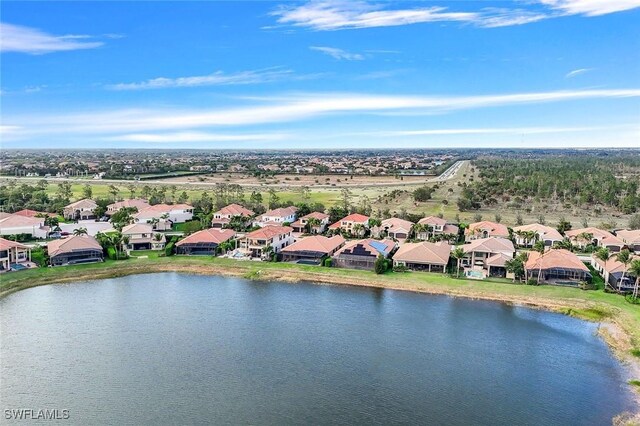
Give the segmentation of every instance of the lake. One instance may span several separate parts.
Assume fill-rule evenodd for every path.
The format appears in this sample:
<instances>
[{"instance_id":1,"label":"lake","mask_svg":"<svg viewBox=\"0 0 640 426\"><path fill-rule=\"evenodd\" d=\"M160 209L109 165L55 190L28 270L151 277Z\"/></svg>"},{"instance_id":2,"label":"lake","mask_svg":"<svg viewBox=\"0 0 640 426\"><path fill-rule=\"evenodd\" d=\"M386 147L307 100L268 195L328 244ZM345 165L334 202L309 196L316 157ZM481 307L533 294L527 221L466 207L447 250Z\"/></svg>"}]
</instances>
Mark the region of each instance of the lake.
<instances>
[{"instance_id":1,"label":"lake","mask_svg":"<svg viewBox=\"0 0 640 426\"><path fill-rule=\"evenodd\" d=\"M632 408L632 396L626 384L626 373L595 333L597 325L552 313L497 303L368 288L245 281L235 278L165 273L26 289L0 300L1 359L0 409L68 409L72 424L385 424L608 425L614 415Z\"/></svg>"}]
</instances>

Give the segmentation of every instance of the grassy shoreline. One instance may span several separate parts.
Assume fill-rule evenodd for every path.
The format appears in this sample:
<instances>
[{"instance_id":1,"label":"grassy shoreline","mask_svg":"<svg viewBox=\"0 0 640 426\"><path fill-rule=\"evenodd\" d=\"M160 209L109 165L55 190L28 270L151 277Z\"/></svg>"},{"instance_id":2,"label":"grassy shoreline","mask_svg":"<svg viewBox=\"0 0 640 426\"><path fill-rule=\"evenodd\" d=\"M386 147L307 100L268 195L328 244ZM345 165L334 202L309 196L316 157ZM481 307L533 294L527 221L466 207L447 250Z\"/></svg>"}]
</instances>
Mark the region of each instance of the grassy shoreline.
<instances>
[{"instance_id":1,"label":"grassy shoreline","mask_svg":"<svg viewBox=\"0 0 640 426\"><path fill-rule=\"evenodd\" d=\"M294 264L253 262L206 257L172 257L131 258L125 261L107 261L103 263L54 268L42 268L0 275L0 298L21 290L42 285L111 278L129 275L162 272L176 272L198 274L233 276L256 280L273 280L293 283L301 281L329 284L363 286L469 298L521 305L560 313L591 321L602 323L601 334L617 356L629 366L634 379L640 378L640 314L640 306L627 303L622 297L600 291L584 291L580 289L549 286L530 286L499 282L475 281L452 278L443 274L415 273L392 273L377 275L372 272Z\"/></svg>"}]
</instances>

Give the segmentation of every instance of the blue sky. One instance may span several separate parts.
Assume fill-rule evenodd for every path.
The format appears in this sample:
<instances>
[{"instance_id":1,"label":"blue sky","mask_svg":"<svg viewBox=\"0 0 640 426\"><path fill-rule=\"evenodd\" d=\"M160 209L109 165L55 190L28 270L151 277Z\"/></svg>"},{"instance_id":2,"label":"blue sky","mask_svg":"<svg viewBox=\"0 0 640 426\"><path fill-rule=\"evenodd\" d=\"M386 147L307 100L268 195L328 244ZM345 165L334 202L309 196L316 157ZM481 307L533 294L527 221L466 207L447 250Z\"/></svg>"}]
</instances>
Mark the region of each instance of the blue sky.
<instances>
[{"instance_id":1,"label":"blue sky","mask_svg":"<svg viewBox=\"0 0 640 426\"><path fill-rule=\"evenodd\" d=\"M370 2L329 0L288 2L18 2L1 2L1 129L3 148L255 148L536 147L640 147L640 0L579 0Z\"/></svg>"}]
</instances>

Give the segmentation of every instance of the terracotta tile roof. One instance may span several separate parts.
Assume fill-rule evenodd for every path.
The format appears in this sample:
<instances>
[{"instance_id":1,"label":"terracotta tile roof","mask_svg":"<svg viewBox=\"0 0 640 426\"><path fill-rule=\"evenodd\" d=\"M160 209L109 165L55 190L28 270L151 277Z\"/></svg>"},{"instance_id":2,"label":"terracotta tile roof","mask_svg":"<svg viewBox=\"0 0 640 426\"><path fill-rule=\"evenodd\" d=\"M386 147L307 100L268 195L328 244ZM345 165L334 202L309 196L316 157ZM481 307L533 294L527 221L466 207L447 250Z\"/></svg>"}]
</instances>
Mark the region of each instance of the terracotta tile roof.
<instances>
[{"instance_id":1,"label":"terracotta tile roof","mask_svg":"<svg viewBox=\"0 0 640 426\"><path fill-rule=\"evenodd\" d=\"M292 232L293 228L286 226L270 225L251 232L246 235L246 238L251 239L270 239L274 237Z\"/></svg>"},{"instance_id":2,"label":"terracotta tile roof","mask_svg":"<svg viewBox=\"0 0 640 426\"><path fill-rule=\"evenodd\" d=\"M419 263L446 265L449 259L451 251L451 246L444 242L433 243L427 242L418 242L416 243L406 243L400 246L397 252L394 254L393 259L399 261Z\"/></svg>"},{"instance_id":3,"label":"terracotta tile roof","mask_svg":"<svg viewBox=\"0 0 640 426\"><path fill-rule=\"evenodd\" d=\"M338 250L335 254L337 256L341 254L350 254L355 247L359 245L372 256L378 256L378 254L382 254L386 256L391 252L395 246L395 242L391 240L384 240L366 239L361 240L353 240L346 243L342 248Z\"/></svg>"},{"instance_id":4,"label":"terracotta tile roof","mask_svg":"<svg viewBox=\"0 0 640 426\"><path fill-rule=\"evenodd\" d=\"M525 269L529 270L534 269L546 269L559 268L581 270L588 272L589 270L587 266L573 253L564 249L552 249L547 251L542 255L538 252L534 251L530 252L528 259L525 264Z\"/></svg>"},{"instance_id":5,"label":"terracotta tile roof","mask_svg":"<svg viewBox=\"0 0 640 426\"><path fill-rule=\"evenodd\" d=\"M66 206L65 208L77 208L82 209L84 208L89 209L93 209L97 207L97 205L93 200L89 199L81 199Z\"/></svg>"},{"instance_id":6,"label":"terracotta tile roof","mask_svg":"<svg viewBox=\"0 0 640 426\"><path fill-rule=\"evenodd\" d=\"M287 217L297 212L298 208L293 206L288 206L290 207L279 208L271 210L268 211L261 216L262 217L280 217L282 218Z\"/></svg>"},{"instance_id":7,"label":"terracotta tile roof","mask_svg":"<svg viewBox=\"0 0 640 426\"><path fill-rule=\"evenodd\" d=\"M44 218L40 218L23 216L13 214L6 217L0 220L0 229L14 228L19 227L31 227L35 226L39 227L44 224Z\"/></svg>"},{"instance_id":8,"label":"terracotta tile roof","mask_svg":"<svg viewBox=\"0 0 640 426\"><path fill-rule=\"evenodd\" d=\"M369 219L369 217L361 214L355 213L354 213L345 217L334 223L329 226L330 229L336 229L341 227L342 226L342 222L351 222L356 223L367 224Z\"/></svg>"},{"instance_id":9,"label":"terracotta tile roof","mask_svg":"<svg viewBox=\"0 0 640 426\"><path fill-rule=\"evenodd\" d=\"M409 232L414 224L413 222L406 220L398 218L392 217L393 218L386 219L381 222L381 227L386 228L392 231L403 230Z\"/></svg>"},{"instance_id":10,"label":"terracotta tile roof","mask_svg":"<svg viewBox=\"0 0 640 426\"><path fill-rule=\"evenodd\" d=\"M326 214L321 212L312 212L302 217L304 219L308 219L313 218L317 219L321 221L330 217Z\"/></svg>"},{"instance_id":11,"label":"terracotta tile roof","mask_svg":"<svg viewBox=\"0 0 640 426\"><path fill-rule=\"evenodd\" d=\"M79 235L77 236L71 236L65 239L60 239L48 242L47 244L49 256L55 256L64 253L81 250L94 249L102 251L102 247L95 238L87 235Z\"/></svg>"},{"instance_id":12,"label":"terracotta tile roof","mask_svg":"<svg viewBox=\"0 0 640 426\"><path fill-rule=\"evenodd\" d=\"M541 239L555 240L559 241L563 240L563 237L557 229L541 224L535 223L533 224L524 225L513 228L514 232L521 231L528 232L532 231L537 233Z\"/></svg>"},{"instance_id":13,"label":"terracotta tile roof","mask_svg":"<svg viewBox=\"0 0 640 426\"><path fill-rule=\"evenodd\" d=\"M503 253L498 253L493 255L486 259L485 263L488 265L486 266L504 267L507 261L512 259L512 257L507 255Z\"/></svg>"},{"instance_id":14,"label":"terracotta tile roof","mask_svg":"<svg viewBox=\"0 0 640 426\"><path fill-rule=\"evenodd\" d=\"M465 253L476 252L496 253L505 252L514 253L515 249L512 242L508 239L495 237L488 237L490 238L477 239L463 245L462 247Z\"/></svg>"},{"instance_id":15,"label":"terracotta tile roof","mask_svg":"<svg viewBox=\"0 0 640 426\"><path fill-rule=\"evenodd\" d=\"M465 231L465 235L473 235L475 230L479 232L487 230L490 237L508 237L509 233L508 229L505 225L489 221L480 221L482 222L471 223Z\"/></svg>"},{"instance_id":16,"label":"terracotta tile roof","mask_svg":"<svg viewBox=\"0 0 640 426\"><path fill-rule=\"evenodd\" d=\"M599 240L601 245L607 245L624 246L625 244L621 238L617 237L608 231L597 228L591 227L576 229L565 232L565 235L570 238L576 240L580 240L579 236L583 233L589 233L593 235L593 238Z\"/></svg>"},{"instance_id":17,"label":"terracotta tile roof","mask_svg":"<svg viewBox=\"0 0 640 426\"><path fill-rule=\"evenodd\" d=\"M621 272L625 270L625 266L622 262L618 261L615 255L610 258L607 262L605 262L595 256L595 252L592 256L592 259L599 265L605 269L609 273ZM636 256L632 255L631 260L640 259L640 256Z\"/></svg>"},{"instance_id":18,"label":"terracotta tile roof","mask_svg":"<svg viewBox=\"0 0 640 426\"><path fill-rule=\"evenodd\" d=\"M238 204L233 203L222 208L218 211L213 214L217 214L227 216L234 216L251 217L255 215L254 212Z\"/></svg>"},{"instance_id":19,"label":"terracotta tile roof","mask_svg":"<svg viewBox=\"0 0 640 426\"><path fill-rule=\"evenodd\" d=\"M153 234L154 232L153 228L151 224L143 223L136 223L125 226L122 230L122 234L130 235L137 234Z\"/></svg>"},{"instance_id":20,"label":"terracotta tile roof","mask_svg":"<svg viewBox=\"0 0 640 426\"><path fill-rule=\"evenodd\" d=\"M136 208L140 211L151 206L146 200L142 199L124 199L126 200L119 201L115 203L110 204L106 207L110 210L118 211L122 208Z\"/></svg>"},{"instance_id":21,"label":"terracotta tile roof","mask_svg":"<svg viewBox=\"0 0 640 426\"><path fill-rule=\"evenodd\" d=\"M211 228L209 229L205 229L194 233L179 241L175 246L180 246L186 244L208 243L212 243L219 244L228 240L232 238L236 235L235 231L228 229L215 229Z\"/></svg>"},{"instance_id":22,"label":"terracotta tile roof","mask_svg":"<svg viewBox=\"0 0 640 426\"><path fill-rule=\"evenodd\" d=\"M319 252L327 254L333 252L345 243L345 239L341 235L337 235L330 238L323 236L311 236L303 238L281 250L284 252L289 252L306 251Z\"/></svg>"},{"instance_id":23,"label":"terracotta tile roof","mask_svg":"<svg viewBox=\"0 0 640 426\"><path fill-rule=\"evenodd\" d=\"M20 243L2 238L0 238L0 250L7 250L11 248L16 248L25 249L29 247Z\"/></svg>"},{"instance_id":24,"label":"terracotta tile roof","mask_svg":"<svg viewBox=\"0 0 640 426\"><path fill-rule=\"evenodd\" d=\"M40 212L28 209L24 209L13 213L16 215L28 217L35 217L39 215L42 216L50 216L54 217L58 215L54 213Z\"/></svg>"},{"instance_id":25,"label":"terracotta tile roof","mask_svg":"<svg viewBox=\"0 0 640 426\"><path fill-rule=\"evenodd\" d=\"M444 226L446 225L446 221L445 219L434 216L429 216L419 220L418 223L424 225L424 224L431 225L437 225Z\"/></svg>"},{"instance_id":26,"label":"terracotta tile roof","mask_svg":"<svg viewBox=\"0 0 640 426\"><path fill-rule=\"evenodd\" d=\"M459 227L455 225L451 224L445 224L442 232L445 234L456 234L456 236L459 232Z\"/></svg>"},{"instance_id":27,"label":"terracotta tile roof","mask_svg":"<svg viewBox=\"0 0 640 426\"><path fill-rule=\"evenodd\" d=\"M624 243L629 244L639 244L640 242L640 230L620 230L616 232L616 236L621 239Z\"/></svg>"}]
</instances>

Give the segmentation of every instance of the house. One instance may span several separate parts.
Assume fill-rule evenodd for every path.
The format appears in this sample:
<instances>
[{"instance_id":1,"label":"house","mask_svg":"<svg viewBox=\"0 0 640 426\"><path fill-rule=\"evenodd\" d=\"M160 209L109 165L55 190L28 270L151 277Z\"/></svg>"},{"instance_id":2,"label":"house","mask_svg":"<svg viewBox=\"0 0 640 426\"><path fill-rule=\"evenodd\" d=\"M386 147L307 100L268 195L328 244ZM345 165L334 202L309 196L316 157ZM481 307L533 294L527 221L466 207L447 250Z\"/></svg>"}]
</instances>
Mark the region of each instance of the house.
<instances>
[{"instance_id":1,"label":"house","mask_svg":"<svg viewBox=\"0 0 640 426\"><path fill-rule=\"evenodd\" d=\"M358 213L354 213L345 217L329 226L329 230L339 230L353 234L363 234L365 230L369 228L369 217Z\"/></svg>"},{"instance_id":2,"label":"house","mask_svg":"<svg viewBox=\"0 0 640 426\"><path fill-rule=\"evenodd\" d=\"M507 227L502 224L489 221L480 221L482 222L471 223L465 230L465 241L468 242L477 239L485 239L490 237L503 238L509 238L509 232Z\"/></svg>"},{"instance_id":3,"label":"house","mask_svg":"<svg viewBox=\"0 0 640 426\"><path fill-rule=\"evenodd\" d=\"M29 235L34 238L38 238L43 239L47 237L49 229L44 223L45 219L41 217L30 217L12 214L0 219L0 235L21 235L19 234Z\"/></svg>"},{"instance_id":4,"label":"house","mask_svg":"<svg viewBox=\"0 0 640 426\"><path fill-rule=\"evenodd\" d=\"M621 238L617 237L610 232L593 227L589 227L566 231L565 234L571 241L573 243L581 248L591 245L608 248L611 252L618 253L625 245Z\"/></svg>"},{"instance_id":5,"label":"house","mask_svg":"<svg viewBox=\"0 0 640 426\"><path fill-rule=\"evenodd\" d=\"M229 229L210 228L212 229L205 229L194 233L176 243L176 252L180 255L210 255L214 256L218 253L218 248L221 244L234 238L236 234L235 230Z\"/></svg>"},{"instance_id":6,"label":"house","mask_svg":"<svg viewBox=\"0 0 640 426\"><path fill-rule=\"evenodd\" d=\"M31 248L20 243L2 238L0 238L0 273L14 269L24 269L24 264L31 261Z\"/></svg>"},{"instance_id":7,"label":"house","mask_svg":"<svg viewBox=\"0 0 640 426\"><path fill-rule=\"evenodd\" d=\"M614 289L623 292L629 292L633 290L635 283L635 277L629 275L627 271L627 267L621 262L617 260L616 256L613 256L608 260L606 262L600 259L594 254L591 255L591 266L601 274L606 284L607 284ZM632 260L640 259L640 256L633 256Z\"/></svg>"},{"instance_id":8,"label":"house","mask_svg":"<svg viewBox=\"0 0 640 426\"><path fill-rule=\"evenodd\" d=\"M129 239L126 249L130 251L133 250L160 250L164 248L165 244L165 236L160 233L155 233L152 225L145 223L135 223L125 226L122 230L122 235Z\"/></svg>"},{"instance_id":9,"label":"house","mask_svg":"<svg viewBox=\"0 0 640 426\"><path fill-rule=\"evenodd\" d=\"M476 279L481 279L489 277L507 277L506 262L514 257L515 251L513 243L508 239L497 237L487 237L489 238L475 239L462 246L465 255L460 264L464 267L464 273L466 277Z\"/></svg>"},{"instance_id":10,"label":"house","mask_svg":"<svg viewBox=\"0 0 640 426\"><path fill-rule=\"evenodd\" d=\"M329 221L329 215L319 212L311 212L292 223L291 226L294 230L294 232L300 234L309 232L315 234L324 233L327 228ZM310 220L314 219L320 223L310 228L308 226Z\"/></svg>"},{"instance_id":11,"label":"house","mask_svg":"<svg viewBox=\"0 0 640 426\"><path fill-rule=\"evenodd\" d=\"M364 239L360 240L349 241L332 256L333 266L352 269L370 270L374 269L376 259L381 255L387 258L396 247L396 243L391 240L387 240Z\"/></svg>"},{"instance_id":12,"label":"house","mask_svg":"<svg viewBox=\"0 0 640 426\"><path fill-rule=\"evenodd\" d=\"M525 263L525 275L527 280L534 279L542 283L562 285L577 285L581 282L591 282L592 277L587 266L573 253L564 249L552 249L541 254L535 251L530 252L527 260Z\"/></svg>"},{"instance_id":13,"label":"house","mask_svg":"<svg viewBox=\"0 0 640 426\"><path fill-rule=\"evenodd\" d=\"M345 239L340 235L329 237L315 235L304 237L281 250L282 261L312 264L317 264L321 263L322 259L328 256L332 256L335 252L345 244Z\"/></svg>"},{"instance_id":14,"label":"house","mask_svg":"<svg viewBox=\"0 0 640 426\"><path fill-rule=\"evenodd\" d=\"M123 208L135 208L139 212L151 206L146 200L142 199L127 199L120 201L107 205L106 215L110 216L118 211Z\"/></svg>"},{"instance_id":15,"label":"house","mask_svg":"<svg viewBox=\"0 0 640 426\"><path fill-rule=\"evenodd\" d=\"M13 214L21 216L30 217L44 217L46 216L55 217L58 215L55 213L41 212L33 210L27 209L23 209L14 213Z\"/></svg>"},{"instance_id":16,"label":"house","mask_svg":"<svg viewBox=\"0 0 640 426\"><path fill-rule=\"evenodd\" d=\"M537 223L514 227L513 232L517 246L532 246L537 241L542 241L546 247L551 247L554 243L563 241L564 238L557 229ZM532 238L528 237L527 234L536 235Z\"/></svg>"},{"instance_id":17,"label":"house","mask_svg":"<svg viewBox=\"0 0 640 426\"><path fill-rule=\"evenodd\" d=\"M269 253L278 253L284 248L293 243L293 228L287 226L269 225L249 233L240 241L240 250L250 257L257 258L264 258L268 257Z\"/></svg>"},{"instance_id":18,"label":"house","mask_svg":"<svg viewBox=\"0 0 640 426\"><path fill-rule=\"evenodd\" d=\"M95 211L98 206L93 200L89 199L82 199L66 206L63 210L63 217L68 220L89 220L96 219Z\"/></svg>"},{"instance_id":19,"label":"house","mask_svg":"<svg viewBox=\"0 0 640 426\"><path fill-rule=\"evenodd\" d=\"M97 262L103 261L103 249L97 240L93 237L86 235L78 235L62 239L51 241L47 244L48 253L50 258L50 264L53 266L70 265L75 264Z\"/></svg>"},{"instance_id":20,"label":"house","mask_svg":"<svg viewBox=\"0 0 640 426\"><path fill-rule=\"evenodd\" d=\"M400 246L396 253L393 256L393 260L394 266L403 266L411 270L434 272L445 272L450 257L451 249L451 245L443 241L435 243L427 242L406 243Z\"/></svg>"},{"instance_id":21,"label":"house","mask_svg":"<svg viewBox=\"0 0 640 426\"><path fill-rule=\"evenodd\" d=\"M223 228L229 224L232 218L237 217L244 219L244 225L247 226L250 224L250 220L255 214L254 212L238 204L230 204L213 213L212 224L212 228Z\"/></svg>"},{"instance_id":22,"label":"house","mask_svg":"<svg viewBox=\"0 0 640 426\"><path fill-rule=\"evenodd\" d=\"M381 221L381 225L375 229L375 233L380 237L388 237L395 240L404 241L410 236L414 223L403 219L393 217Z\"/></svg>"},{"instance_id":23,"label":"house","mask_svg":"<svg viewBox=\"0 0 640 426\"><path fill-rule=\"evenodd\" d=\"M254 221L252 225L262 227L275 225L276 226L281 226L295 222L297 215L297 207L291 206L289 207L279 208L268 211L262 215L258 216Z\"/></svg>"},{"instance_id":24,"label":"house","mask_svg":"<svg viewBox=\"0 0 640 426\"><path fill-rule=\"evenodd\" d=\"M640 230L620 230L616 232L616 237L622 240L623 243L628 247L630 251L632 251L636 253L640 253Z\"/></svg>"},{"instance_id":25,"label":"house","mask_svg":"<svg viewBox=\"0 0 640 426\"><path fill-rule=\"evenodd\" d=\"M418 225L415 230L415 237L419 240L428 240L432 238L437 239L441 236L452 236L446 239L451 243L455 243L458 238L459 230L458 226L447 223L445 219L434 216L430 216L421 219L418 221Z\"/></svg>"},{"instance_id":26,"label":"house","mask_svg":"<svg viewBox=\"0 0 640 426\"><path fill-rule=\"evenodd\" d=\"M132 216L137 223L151 223L154 230L171 230L173 223L182 223L191 220L193 217L193 206L186 204L175 204L171 205L167 204L157 204L138 211Z\"/></svg>"}]
</instances>

